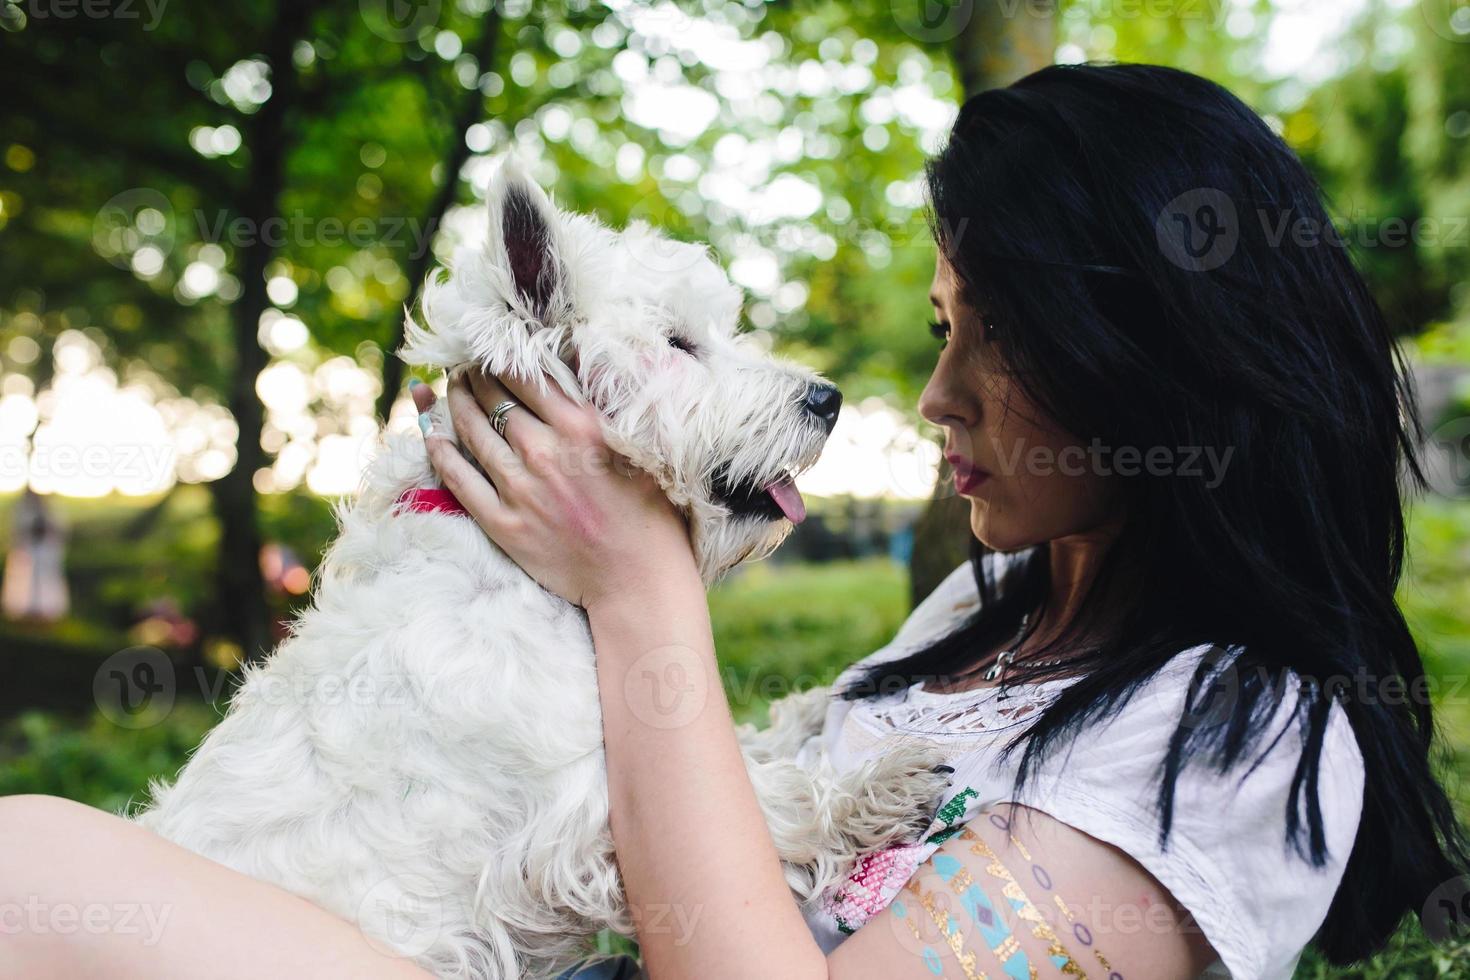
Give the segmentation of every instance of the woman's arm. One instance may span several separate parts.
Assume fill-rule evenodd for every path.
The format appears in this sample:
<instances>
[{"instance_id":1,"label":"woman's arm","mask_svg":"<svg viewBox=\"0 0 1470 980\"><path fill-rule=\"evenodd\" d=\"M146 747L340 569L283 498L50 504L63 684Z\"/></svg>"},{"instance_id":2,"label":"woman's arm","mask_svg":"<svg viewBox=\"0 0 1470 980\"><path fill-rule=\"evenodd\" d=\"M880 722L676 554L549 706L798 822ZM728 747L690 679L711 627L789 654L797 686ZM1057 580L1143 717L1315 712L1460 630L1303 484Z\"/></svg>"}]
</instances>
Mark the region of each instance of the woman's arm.
<instances>
[{"instance_id":1,"label":"woman's arm","mask_svg":"<svg viewBox=\"0 0 1470 980\"><path fill-rule=\"evenodd\" d=\"M980 919L971 914L981 896L1011 923L1010 937L1041 976L1065 970L1064 952L1076 961L1066 975L1193 977L1210 958L1208 944L1181 926L1168 892L1125 854L1039 814L1003 834L983 822L947 843L912 875L913 901L896 902L827 958L822 954L791 896L742 759L715 659L707 603L683 522L647 475L621 471L602 441L595 413L555 391L472 375L451 382L449 396L456 434L487 470L493 486L443 438L429 434L430 455L442 479L493 539L543 585L587 609L596 653L605 738L613 836L646 969L656 979L765 977L856 980L956 976L1007 976L1021 962L1007 944L991 950ZM1020 885L1008 888L993 856L1009 849L1056 871L1057 892L1036 895L1032 909L1016 907ZM1090 924L1096 948L1050 940L1036 917L1069 913ZM1124 906L1161 907L1170 912L1146 930L1122 930L1092 913ZM512 411L505 441L491 430L484 411L509 396L526 406ZM414 391L421 411L432 402L426 387ZM1109 971L1093 954L1100 949L1115 967ZM1012 856L1016 874L1036 873Z\"/></svg>"},{"instance_id":2,"label":"woman's arm","mask_svg":"<svg viewBox=\"0 0 1470 980\"><path fill-rule=\"evenodd\" d=\"M792 898L740 752L728 703L719 679L703 587L696 575L669 576L605 599L589 609L601 688L613 836L646 967L652 977L827 977L825 962Z\"/></svg>"}]
</instances>

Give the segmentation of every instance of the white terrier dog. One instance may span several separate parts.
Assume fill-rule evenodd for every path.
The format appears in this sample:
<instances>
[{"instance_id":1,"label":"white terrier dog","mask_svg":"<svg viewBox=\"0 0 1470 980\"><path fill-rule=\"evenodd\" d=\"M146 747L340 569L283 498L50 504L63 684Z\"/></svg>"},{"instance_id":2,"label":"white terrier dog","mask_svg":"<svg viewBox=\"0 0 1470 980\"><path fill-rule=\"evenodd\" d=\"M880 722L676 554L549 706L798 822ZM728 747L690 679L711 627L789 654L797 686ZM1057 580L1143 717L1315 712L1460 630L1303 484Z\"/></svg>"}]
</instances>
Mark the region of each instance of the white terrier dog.
<instances>
[{"instance_id":1,"label":"white terrier dog","mask_svg":"<svg viewBox=\"0 0 1470 980\"><path fill-rule=\"evenodd\" d=\"M583 611L541 588L462 515L404 506L417 489L436 485L421 438L387 437L355 500L339 508L340 534L324 558L312 605L269 659L246 670L228 712L171 784L151 784L152 805L133 818L164 837L252 876L272 882L352 921L384 949L407 955L440 976L502 978L553 975L588 953L588 938L603 927L633 935L610 835L599 695L590 635ZM604 417L607 443L650 473L688 517L701 573L708 582L747 557L768 553L805 513L791 476L815 461L834 421L840 395L810 371L768 356L736 332L742 296L702 247L673 242L641 223L617 233L584 216L564 214L508 159L488 189L488 243L456 253L452 278L427 284L421 326L410 321L406 360L451 369L474 364L527 383L549 377L572 397L592 401ZM800 746L821 728L828 697L817 689L774 704L768 729L739 728L750 773L796 900L814 903L867 852L921 834L945 785L933 748L909 744L854 773L837 777L823 758L805 770L793 761ZM452 433L441 398L436 425Z\"/></svg>"}]
</instances>

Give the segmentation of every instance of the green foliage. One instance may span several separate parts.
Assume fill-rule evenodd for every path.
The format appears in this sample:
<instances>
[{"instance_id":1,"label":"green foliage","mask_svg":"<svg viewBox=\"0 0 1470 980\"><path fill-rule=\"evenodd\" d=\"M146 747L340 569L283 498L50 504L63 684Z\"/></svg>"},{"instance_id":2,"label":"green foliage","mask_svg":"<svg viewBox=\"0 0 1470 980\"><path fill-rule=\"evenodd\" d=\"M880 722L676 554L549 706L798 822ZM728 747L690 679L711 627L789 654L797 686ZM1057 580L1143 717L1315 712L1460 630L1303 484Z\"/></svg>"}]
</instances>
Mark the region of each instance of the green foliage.
<instances>
[{"instance_id":1,"label":"green foliage","mask_svg":"<svg viewBox=\"0 0 1470 980\"><path fill-rule=\"evenodd\" d=\"M1470 365L1470 317L1460 322L1444 322L1433 324L1422 334L1415 339L1415 349L1426 363Z\"/></svg>"},{"instance_id":2,"label":"green foliage","mask_svg":"<svg viewBox=\"0 0 1470 980\"><path fill-rule=\"evenodd\" d=\"M60 716L30 711L0 726L0 796L24 793L41 793L65 797L113 812L146 797L146 784L152 778L173 776L220 715L202 703L177 703L166 717L151 726L132 729L120 728L99 713L80 725Z\"/></svg>"}]
</instances>

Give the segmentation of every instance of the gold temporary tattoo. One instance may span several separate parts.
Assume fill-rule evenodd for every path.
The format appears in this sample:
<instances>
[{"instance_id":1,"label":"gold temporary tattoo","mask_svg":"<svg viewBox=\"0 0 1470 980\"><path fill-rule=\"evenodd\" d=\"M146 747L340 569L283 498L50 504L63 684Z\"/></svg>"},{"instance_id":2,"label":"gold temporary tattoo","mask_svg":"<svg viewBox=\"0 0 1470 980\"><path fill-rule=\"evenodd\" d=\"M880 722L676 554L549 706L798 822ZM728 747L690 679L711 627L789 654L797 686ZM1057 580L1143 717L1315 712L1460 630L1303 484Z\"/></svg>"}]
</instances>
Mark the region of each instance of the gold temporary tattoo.
<instances>
[{"instance_id":1,"label":"gold temporary tattoo","mask_svg":"<svg viewBox=\"0 0 1470 980\"><path fill-rule=\"evenodd\" d=\"M902 919L920 945L919 958L934 975L942 975L943 968L937 953L927 943L901 900L895 897L889 907L895 917Z\"/></svg>"},{"instance_id":2,"label":"gold temporary tattoo","mask_svg":"<svg viewBox=\"0 0 1470 980\"><path fill-rule=\"evenodd\" d=\"M978 969L975 955L965 947L963 931L958 921L954 919L956 927L952 930L948 927L953 917L936 905L933 893L924 891L915 876L909 880L905 887L917 896L922 906L939 929L968 980L988 980L987 973Z\"/></svg>"},{"instance_id":3,"label":"gold temporary tattoo","mask_svg":"<svg viewBox=\"0 0 1470 980\"><path fill-rule=\"evenodd\" d=\"M986 873L1003 882L1002 894L1010 903L1018 918L1031 924L1031 932L1034 937L1047 943L1047 956L1063 975L1086 980L1086 973L1062 943L1050 925L1027 896L1015 878L985 841L966 826L960 833L961 839L969 841L971 852L987 859Z\"/></svg>"}]
</instances>

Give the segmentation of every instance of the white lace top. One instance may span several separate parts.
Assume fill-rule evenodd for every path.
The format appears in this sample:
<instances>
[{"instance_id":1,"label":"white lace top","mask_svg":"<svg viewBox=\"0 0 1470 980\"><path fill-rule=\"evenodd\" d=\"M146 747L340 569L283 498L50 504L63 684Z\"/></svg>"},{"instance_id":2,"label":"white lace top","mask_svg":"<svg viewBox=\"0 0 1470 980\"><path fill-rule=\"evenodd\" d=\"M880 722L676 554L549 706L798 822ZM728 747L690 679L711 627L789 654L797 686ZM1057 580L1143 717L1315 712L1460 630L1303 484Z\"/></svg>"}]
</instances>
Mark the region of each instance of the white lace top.
<instances>
[{"instance_id":1,"label":"white lace top","mask_svg":"<svg viewBox=\"0 0 1470 980\"><path fill-rule=\"evenodd\" d=\"M895 738L921 738L940 744L955 773L930 828L919 841L867 855L846 882L805 915L815 938L828 953L888 904L920 865L974 816L1007 800L1022 803L1126 852L1158 879L1193 916L1222 960L1207 975L1249 980L1289 978L1302 951L1324 919L1357 833L1364 781L1361 756L1343 709L1333 705L1323 749L1318 787L1328 853L1326 864L1316 869L1286 846L1286 805L1302 740L1292 726L1248 775L1249 764L1221 777L1204 765L1187 765L1177 779L1171 832L1166 849L1159 846L1158 773L1170 736L1181 718L1188 683L1207 646L1181 652L1141 689L1114 718L1085 729L1081 737L1046 761L1018 795L1012 786L1021 751L1002 761L998 753L1071 679L949 693L930 693L923 685L865 700L832 699L822 732L804 745L797 759L807 766L821 757L843 773L880 755ZM863 665L906 656L955 626L980 602L969 564L957 568L911 615L890 644L848 668L832 687L839 691ZM986 556L1001 586L1022 553ZM1287 697L1262 745L1288 726L1291 699Z\"/></svg>"}]
</instances>

